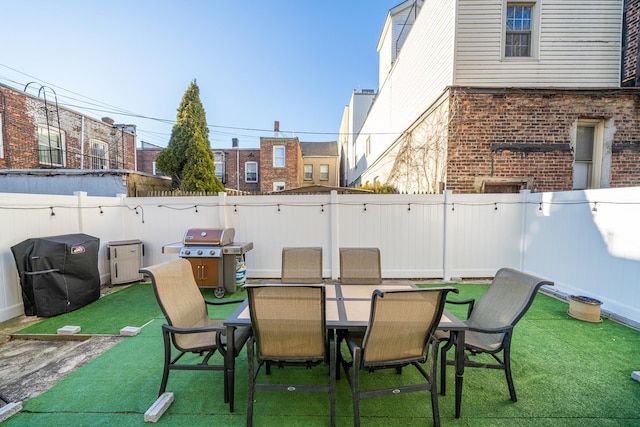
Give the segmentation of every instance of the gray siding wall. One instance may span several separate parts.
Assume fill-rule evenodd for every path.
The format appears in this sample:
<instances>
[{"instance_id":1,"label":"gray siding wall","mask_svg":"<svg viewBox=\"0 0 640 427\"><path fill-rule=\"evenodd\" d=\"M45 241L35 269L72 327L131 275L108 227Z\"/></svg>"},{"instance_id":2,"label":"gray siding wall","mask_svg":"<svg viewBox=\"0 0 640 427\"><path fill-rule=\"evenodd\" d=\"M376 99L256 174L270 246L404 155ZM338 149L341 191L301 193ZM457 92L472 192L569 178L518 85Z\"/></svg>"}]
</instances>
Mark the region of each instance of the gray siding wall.
<instances>
[{"instance_id":1,"label":"gray siding wall","mask_svg":"<svg viewBox=\"0 0 640 427\"><path fill-rule=\"evenodd\" d=\"M620 59L623 0L590 0L578 1L556 0L536 0L533 27L534 36L533 58L504 58L504 30L503 25L507 0L458 0L455 72L454 84L461 85L488 86L591 87L618 87L620 77Z\"/></svg>"}]
</instances>

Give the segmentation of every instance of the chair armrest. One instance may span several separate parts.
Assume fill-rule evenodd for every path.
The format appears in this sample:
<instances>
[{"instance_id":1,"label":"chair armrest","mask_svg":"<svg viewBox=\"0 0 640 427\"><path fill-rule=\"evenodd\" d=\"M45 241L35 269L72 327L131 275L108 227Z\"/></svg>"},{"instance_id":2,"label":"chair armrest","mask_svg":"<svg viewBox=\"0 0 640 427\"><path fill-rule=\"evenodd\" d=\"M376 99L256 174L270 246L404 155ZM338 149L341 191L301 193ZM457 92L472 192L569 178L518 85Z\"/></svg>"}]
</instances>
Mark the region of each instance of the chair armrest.
<instances>
[{"instance_id":1,"label":"chair armrest","mask_svg":"<svg viewBox=\"0 0 640 427\"><path fill-rule=\"evenodd\" d=\"M446 303L449 304L459 305L468 304L467 317L468 318L469 318L474 307L475 301L475 299L466 299L462 300L446 300Z\"/></svg>"},{"instance_id":2,"label":"chair armrest","mask_svg":"<svg viewBox=\"0 0 640 427\"><path fill-rule=\"evenodd\" d=\"M181 328L166 324L162 324L162 329L169 332L180 334L200 333L205 332L226 332L226 327L217 325L200 327L192 328Z\"/></svg>"},{"instance_id":3,"label":"chair armrest","mask_svg":"<svg viewBox=\"0 0 640 427\"><path fill-rule=\"evenodd\" d=\"M216 300L204 299L206 304L209 305L222 305L236 303L241 303L245 300L243 299L238 299L220 300Z\"/></svg>"},{"instance_id":4,"label":"chair armrest","mask_svg":"<svg viewBox=\"0 0 640 427\"><path fill-rule=\"evenodd\" d=\"M351 337L348 331L347 330L344 334L344 338L348 348L351 354L353 354L356 350L360 348L360 347Z\"/></svg>"},{"instance_id":5,"label":"chair armrest","mask_svg":"<svg viewBox=\"0 0 640 427\"><path fill-rule=\"evenodd\" d=\"M471 326L468 327L467 331L469 331L490 334L494 334L509 333L513 330L514 326L512 325L507 325L502 327L496 328L483 328Z\"/></svg>"}]
</instances>

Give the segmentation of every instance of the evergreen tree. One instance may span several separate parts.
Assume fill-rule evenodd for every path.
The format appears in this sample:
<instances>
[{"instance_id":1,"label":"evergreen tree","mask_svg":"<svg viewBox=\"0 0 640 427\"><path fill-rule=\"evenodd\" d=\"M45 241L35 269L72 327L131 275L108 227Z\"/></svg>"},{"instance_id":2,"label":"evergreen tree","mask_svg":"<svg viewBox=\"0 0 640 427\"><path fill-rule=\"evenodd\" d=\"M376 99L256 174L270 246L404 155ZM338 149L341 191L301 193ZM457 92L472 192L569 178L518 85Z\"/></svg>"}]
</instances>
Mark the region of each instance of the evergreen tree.
<instances>
[{"instance_id":1,"label":"evergreen tree","mask_svg":"<svg viewBox=\"0 0 640 427\"><path fill-rule=\"evenodd\" d=\"M177 111L177 122L173 127L168 146L158 156L156 160L158 169L172 177L172 188L184 191L201 191L216 192L223 191L224 187L215 175L215 167L213 154L208 137L209 131L206 121L205 112L199 96L199 88L194 80L189 86L182 99Z\"/></svg>"}]
</instances>

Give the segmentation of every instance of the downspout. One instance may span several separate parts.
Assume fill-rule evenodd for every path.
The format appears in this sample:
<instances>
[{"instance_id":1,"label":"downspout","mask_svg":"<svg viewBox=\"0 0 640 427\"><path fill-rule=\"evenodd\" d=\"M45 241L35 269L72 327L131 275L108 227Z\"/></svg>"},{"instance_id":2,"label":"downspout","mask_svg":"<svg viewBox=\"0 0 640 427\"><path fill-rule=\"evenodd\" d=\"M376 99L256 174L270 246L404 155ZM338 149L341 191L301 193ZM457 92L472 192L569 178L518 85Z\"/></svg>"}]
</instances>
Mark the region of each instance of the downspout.
<instances>
[{"instance_id":1,"label":"downspout","mask_svg":"<svg viewBox=\"0 0 640 427\"><path fill-rule=\"evenodd\" d=\"M80 157L81 160L80 165L80 169L83 170L84 168L84 162L85 158L84 151L84 136L85 120L85 116L81 114L81 124L80 145L80 152L81 150Z\"/></svg>"},{"instance_id":2,"label":"downspout","mask_svg":"<svg viewBox=\"0 0 640 427\"><path fill-rule=\"evenodd\" d=\"M126 168L125 148L124 130L124 126L122 126L121 129L121 136L122 156L122 169L125 170Z\"/></svg>"},{"instance_id":3,"label":"downspout","mask_svg":"<svg viewBox=\"0 0 640 427\"><path fill-rule=\"evenodd\" d=\"M137 133L136 131L133 135L133 144L134 164L134 170L137 171L138 171L137 162Z\"/></svg>"}]
</instances>

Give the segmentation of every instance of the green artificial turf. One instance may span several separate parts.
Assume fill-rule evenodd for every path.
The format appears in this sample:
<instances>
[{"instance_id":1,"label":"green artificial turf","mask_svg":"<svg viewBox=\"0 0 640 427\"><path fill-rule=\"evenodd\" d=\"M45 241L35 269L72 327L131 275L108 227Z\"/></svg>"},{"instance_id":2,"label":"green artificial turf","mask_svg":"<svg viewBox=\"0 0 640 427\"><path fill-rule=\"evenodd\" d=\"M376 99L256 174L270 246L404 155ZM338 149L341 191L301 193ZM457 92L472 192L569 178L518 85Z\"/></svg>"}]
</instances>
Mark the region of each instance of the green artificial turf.
<instances>
[{"instance_id":1,"label":"green artificial turf","mask_svg":"<svg viewBox=\"0 0 640 427\"><path fill-rule=\"evenodd\" d=\"M48 318L16 332L16 334L56 334L58 329L67 325L81 326L80 334L119 334L120 329L127 326L134 326L141 327L153 318L162 318L162 312L156 300L151 283L140 283L123 288L105 296L81 308L71 312ZM221 319L227 318L238 305L230 304L217 307L210 307L209 311L212 318ZM208 299L218 301L213 294L213 289L202 289L203 296ZM242 291L234 294L227 294L224 299L237 298L244 298Z\"/></svg>"},{"instance_id":2,"label":"green artificial turf","mask_svg":"<svg viewBox=\"0 0 640 427\"><path fill-rule=\"evenodd\" d=\"M57 334L57 329L66 325L81 326L80 334L118 334L121 328L128 326L135 326L140 327L153 318L162 314L157 303L150 284L136 284L127 287L105 296L85 306L71 312L44 319L37 323L16 332L18 334Z\"/></svg>"},{"instance_id":3,"label":"green artificial turf","mask_svg":"<svg viewBox=\"0 0 640 427\"><path fill-rule=\"evenodd\" d=\"M471 368L465 370L461 419L454 418L454 383L453 366L447 370L447 394L439 398L442 426L640 426L640 383L631 379L631 373L640 369L640 332L607 319L600 323L586 323L567 316L568 303L539 293L530 310L516 327L512 348L512 367L518 402L511 402L503 371ZM23 411L4 422L8 426L112 426L144 426L143 415L156 399L160 381L163 355L160 327L164 320L157 309L156 314L139 335L127 338L83 367L73 372L47 392L24 403ZM242 351L237 360L235 403L235 412L230 414L223 400L222 372L173 371L170 375L167 390L174 393L175 400L157 424L169 426L241 426L246 424L247 373L246 352ZM322 393L256 392L253 423L258 426L329 426L329 398ZM387 396L364 400L361 404L362 426L403 426L432 425L430 401L427 392ZM261 381L285 382L298 380L326 382L327 367L319 366L308 370L289 367L282 369L274 368L270 377L260 376ZM337 386L337 426L353 426L350 389L343 374ZM392 371L378 371L362 375L362 386L418 380L418 373L406 367L401 378ZM478 297L487 289L486 285L461 284L456 298ZM235 306L215 307L212 317L223 317ZM128 294L139 299L143 295L132 291ZM461 316L465 313L456 312L460 307L452 307L451 311ZM243 293L237 292L230 297L242 297ZM104 299L107 304L115 294ZM132 306L144 305L139 301Z\"/></svg>"}]
</instances>

